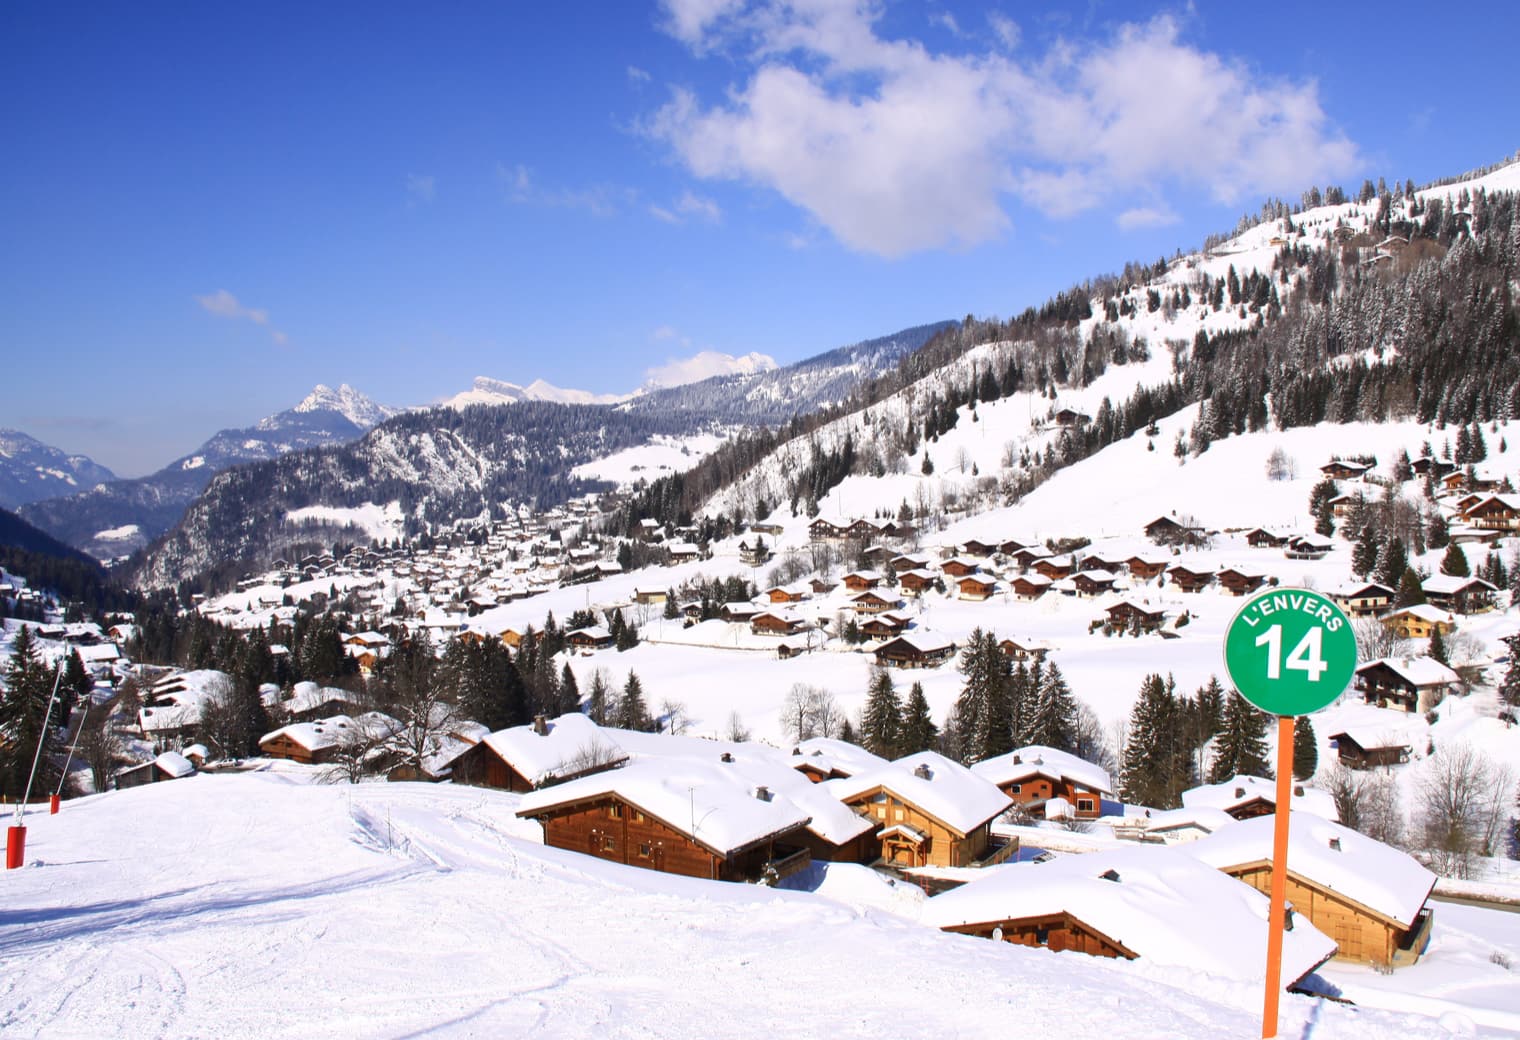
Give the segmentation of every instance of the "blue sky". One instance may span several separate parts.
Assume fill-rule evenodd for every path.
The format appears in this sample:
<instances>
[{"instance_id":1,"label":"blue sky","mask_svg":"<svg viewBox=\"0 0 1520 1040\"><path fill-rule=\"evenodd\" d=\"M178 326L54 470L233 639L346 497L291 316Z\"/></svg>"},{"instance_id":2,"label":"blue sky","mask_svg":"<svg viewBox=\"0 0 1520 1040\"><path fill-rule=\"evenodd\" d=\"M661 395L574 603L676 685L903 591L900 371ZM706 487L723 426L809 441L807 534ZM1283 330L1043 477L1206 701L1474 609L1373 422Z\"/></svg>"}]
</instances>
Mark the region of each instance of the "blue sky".
<instances>
[{"instance_id":1,"label":"blue sky","mask_svg":"<svg viewBox=\"0 0 1520 1040\"><path fill-rule=\"evenodd\" d=\"M1311 183L1442 177L1515 154L1517 12L1510 3L1445 17L1425 5L936 3L698 0L639 3L90 4L20 0L0 8L0 340L5 356L1 422L132 475L154 470L222 427L245 425L297 402L314 383L347 381L386 404L422 404L465 389L474 375L610 392L631 390L658 368L705 351L769 354L780 363L940 317L1012 314L1083 278L1195 245L1275 193L1292 199Z\"/></svg>"}]
</instances>

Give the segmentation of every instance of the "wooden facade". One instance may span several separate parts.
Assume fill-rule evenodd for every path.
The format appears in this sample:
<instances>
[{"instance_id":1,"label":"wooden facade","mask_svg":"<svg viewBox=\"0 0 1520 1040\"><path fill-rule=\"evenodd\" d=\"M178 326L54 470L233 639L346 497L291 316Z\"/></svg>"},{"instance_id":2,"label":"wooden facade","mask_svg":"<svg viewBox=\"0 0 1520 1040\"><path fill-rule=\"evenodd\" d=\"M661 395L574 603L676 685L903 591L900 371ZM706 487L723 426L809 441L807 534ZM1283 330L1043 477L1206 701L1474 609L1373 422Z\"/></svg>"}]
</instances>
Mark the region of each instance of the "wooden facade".
<instances>
[{"instance_id":1,"label":"wooden facade","mask_svg":"<svg viewBox=\"0 0 1520 1040\"><path fill-rule=\"evenodd\" d=\"M1053 914L975 923L945 927L944 931L992 939L997 938L1018 945L1041 947L1056 951L1073 951L1101 957L1135 959L1136 955L1126 947L1087 925L1069 911Z\"/></svg>"},{"instance_id":2,"label":"wooden facade","mask_svg":"<svg viewBox=\"0 0 1520 1040\"><path fill-rule=\"evenodd\" d=\"M905 637L898 637L884 644L875 651L875 657L878 664L884 667L893 666L901 668L935 667L954 656L957 648L953 643L920 647Z\"/></svg>"},{"instance_id":3,"label":"wooden facade","mask_svg":"<svg viewBox=\"0 0 1520 1040\"><path fill-rule=\"evenodd\" d=\"M1262 574L1244 571L1236 568L1227 568L1217 573L1217 579L1220 585L1225 591L1234 596L1247 596L1267 584L1267 577Z\"/></svg>"},{"instance_id":4,"label":"wooden facade","mask_svg":"<svg viewBox=\"0 0 1520 1040\"><path fill-rule=\"evenodd\" d=\"M1045 594L1050 588L1049 580L1039 581L1032 581L1027 577L1022 575L1015 578L1011 584L1015 595L1022 600L1034 600Z\"/></svg>"},{"instance_id":5,"label":"wooden facade","mask_svg":"<svg viewBox=\"0 0 1520 1040\"><path fill-rule=\"evenodd\" d=\"M1391 967L1417 959L1429 937L1431 913L1425 909L1409 927L1294 872L1290 866L1287 879L1287 899L1297 913L1303 914L1321 931L1335 940L1339 948L1334 959ZM1272 867L1269 860L1229 867L1224 872L1250 885L1266 895L1270 895Z\"/></svg>"},{"instance_id":6,"label":"wooden facade","mask_svg":"<svg viewBox=\"0 0 1520 1040\"><path fill-rule=\"evenodd\" d=\"M761 879L769 862L804 851L808 837L800 826L784 835L772 835L741 849L724 852L709 847L616 794L606 794L583 803L550 807L535 817L543 824L545 845L578 852L617 863L691 877L729 881L751 881Z\"/></svg>"},{"instance_id":7,"label":"wooden facade","mask_svg":"<svg viewBox=\"0 0 1520 1040\"><path fill-rule=\"evenodd\" d=\"M275 735L261 740L259 745L261 754L265 757L283 759L305 764L322 764L330 761L338 749L336 744L312 750L294 739L286 732L280 732Z\"/></svg>"},{"instance_id":8,"label":"wooden facade","mask_svg":"<svg viewBox=\"0 0 1520 1040\"><path fill-rule=\"evenodd\" d=\"M967 575L958 581L959 599L969 601L980 602L989 599L994 593L996 589L996 581L977 575Z\"/></svg>"},{"instance_id":9,"label":"wooden facade","mask_svg":"<svg viewBox=\"0 0 1520 1040\"><path fill-rule=\"evenodd\" d=\"M492 748L483 741L468 749L454 761L451 776L453 783L487 787L516 792L526 792L534 789L532 784L519 772L497 754Z\"/></svg>"},{"instance_id":10,"label":"wooden facade","mask_svg":"<svg viewBox=\"0 0 1520 1040\"><path fill-rule=\"evenodd\" d=\"M1330 743L1336 748L1339 761L1348 768L1361 770L1403 764L1409 762L1413 748L1408 744L1395 742L1378 744L1365 747L1348 733L1343 732L1329 736Z\"/></svg>"},{"instance_id":11,"label":"wooden facade","mask_svg":"<svg viewBox=\"0 0 1520 1040\"><path fill-rule=\"evenodd\" d=\"M963 834L883 786L879 785L844 800L846 804L878 825L875 836L879 858L888 864L906 868L931 866L952 867L969 867L983 859L992 848L991 820L984 821L968 833Z\"/></svg>"},{"instance_id":12,"label":"wooden facade","mask_svg":"<svg viewBox=\"0 0 1520 1040\"><path fill-rule=\"evenodd\" d=\"M1107 626L1128 630L1137 627L1141 631L1156 631L1162 626L1165 616L1164 611L1148 609L1124 600L1107 608Z\"/></svg>"},{"instance_id":13,"label":"wooden facade","mask_svg":"<svg viewBox=\"0 0 1520 1040\"><path fill-rule=\"evenodd\" d=\"M1174 565L1168 570L1168 581L1184 593L1198 593L1214 582L1214 572Z\"/></svg>"}]
</instances>

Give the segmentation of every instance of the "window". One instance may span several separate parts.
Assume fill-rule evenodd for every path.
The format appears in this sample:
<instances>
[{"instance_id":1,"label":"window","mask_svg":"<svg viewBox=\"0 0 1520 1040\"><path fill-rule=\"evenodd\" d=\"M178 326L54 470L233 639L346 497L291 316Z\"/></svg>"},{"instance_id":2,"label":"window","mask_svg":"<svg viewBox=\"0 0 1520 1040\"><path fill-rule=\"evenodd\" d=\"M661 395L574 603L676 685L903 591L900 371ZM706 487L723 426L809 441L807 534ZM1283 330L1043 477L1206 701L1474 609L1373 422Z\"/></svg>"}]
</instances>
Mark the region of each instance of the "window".
<instances>
[{"instance_id":1,"label":"window","mask_svg":"<svg viewBox=\"0 0 1520 1040\"><path fill-rule=\"evenodd\" d=\"M895 820L901 821L905 819L905 813L903 809L899 808L895 810Z\"/></svg>"},{"instance_id":2,"label":"window","mask_svg":"<svg viewBox=\"0 0 1520 1040\"><path fill-rule=\"evenodd\" d=\"M616 852L616 842L614 837L610 835L604 835L602 838L602 849L606 852Z\"/></svg>"},{"instance_id":3,"label":"window","mask_svg":"<svg viewBox=\"0 0 1520 1040\"><path fill-rule=\"evenodd\" d=\"M635 811L634 816L634 822L638 823L642 823L646 822L646 815L641 811Z\"/></svg>"},{"instance_id":4,"label":"window","mask_svg":"<svg viewBox=\"0 0 1520 1040\"><path fill-rule=\"evenodd\" d=\"M623 818L624 813L622 804L615 803L608 806L606 812L608 818L617 819Z\"/></svg>"},{"instance_id":5,"label":"window","mask_svg":"<svg viewBox=\"0 0 1520 1040\"><path fill-rule=\"evenodd\" d=\"M1079 812L1092 812L1095 808L1093 800L1089 798L1079 798L1077 801L1077 808Z\"/></svg>"},{"instance_id":6,"label":"window","mask_svg":"<svg viewBox=\"0 0 1520 1040\"><path fill-rule=\"evenodd\" d=\"M1049 939L1049 927L1037 927L1035 931L1035 940L1037 944L1043 946L1047 944Z\"/></svg>"},{"instance_id":7,"label":"window","mask_svg":"<svg viewBox=\"0 0 1520 1040\"><path fill-rule=\"evenodd\" d=\"M1017 794L1021 793L1021 784L1016 783L1011 785L1011 794Z\"/></svg>"},{"instance_id":8,"label":"window","mask_svg":"<svg viewBox=\"0 0 1520 1040\"><path fill-rule=\"evenodd\" d=\"M640 844L638 847L638 854L640 858L648 859L652 857L652 847L648 844Z\"/></svg>"}]
</instances>

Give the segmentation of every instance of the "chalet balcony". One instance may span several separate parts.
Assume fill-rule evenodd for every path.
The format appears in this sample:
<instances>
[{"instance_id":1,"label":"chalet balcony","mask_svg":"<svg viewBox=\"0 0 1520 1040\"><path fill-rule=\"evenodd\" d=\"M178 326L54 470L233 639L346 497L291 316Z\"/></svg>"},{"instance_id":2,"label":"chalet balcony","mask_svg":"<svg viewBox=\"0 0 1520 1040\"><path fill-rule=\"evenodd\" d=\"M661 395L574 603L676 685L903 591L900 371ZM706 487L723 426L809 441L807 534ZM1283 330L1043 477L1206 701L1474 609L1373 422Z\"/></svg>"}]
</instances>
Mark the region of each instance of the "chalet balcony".
<instances>
[{"instance_id":1,"label":"chalet balcony","mask_svg":"<svg viewBox=\"0 0 1520 1040\"><path fill-rule=\"evenodd\" d=\"M802 848L770 860L762 866L757 882L772 887L785 879L805 870L811 865L812 855L810 849Z\"/></svg>"},{"instance_id":2,"label":"chalet balcony","mask_svg":"<svg viewBox=\"0 0 1520 1040\"><path fill-rule=\"evenodd\" d=\"M969 864L972 868L983 868L998 865L1006 862L1016 855L1020 846L1019 837L1011 835L992 835L990 843L983 857Z\"/></svg>"}]
</instances>

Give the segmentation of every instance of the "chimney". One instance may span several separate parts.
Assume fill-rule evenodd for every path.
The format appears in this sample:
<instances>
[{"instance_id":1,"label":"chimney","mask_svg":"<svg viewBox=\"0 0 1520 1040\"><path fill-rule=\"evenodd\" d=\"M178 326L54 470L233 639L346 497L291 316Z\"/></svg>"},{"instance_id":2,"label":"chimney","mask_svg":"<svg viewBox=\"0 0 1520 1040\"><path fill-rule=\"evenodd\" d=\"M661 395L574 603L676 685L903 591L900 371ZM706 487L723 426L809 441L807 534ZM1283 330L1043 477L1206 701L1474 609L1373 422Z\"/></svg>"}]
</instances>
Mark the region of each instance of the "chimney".
<instances>
[{"instance_id":1,"label":"chimney","mask_svg":"<svg viewBox=\"0 0 1520 1040\"><path fill-rule=\"evenodd\" d=\"M1012 760L1013 764L1022 764L1022 758L1020 754L1015 754Z\"/></svg>"},{"instance_id":2,"label":"chimney","mask_svg":"<svg viewBox=\"0 0 1520 1040\"><path fill-rule=\"evenodd\" d=\"M534 715L532 726L534 733L541 736L547 736L549 731L547 724L547 717L542 714Z\"/></svg>"},{"instance_id":3,"label":"chimney","mask_svg":"<svg viewBox=\"0 0 1520 1040\"><path fill-rule=\"evenodd\" d=\"M720 761L724 763L731 763L735 760L730 752L723 752L720 757Z\"/></svg>"},{"instance_id":4,"label":"chimney","mask_svg":"<svg viewBox=\"0 0 1520 1040\"><path fill-rule=\"evenodd\" d=\"M921 763L914 771L914 775L925 780L932 780L932 772L927 764Z\"/></svg>"},{"instance_id":5,"label":"chimney","mask_svg":"<svg viewBox=\"0 0 1520 1040\"><path fill-rule=\"evenodd\" d=\"M1245 796L1245 789L1242 787L1236 787L1234 791L1234 797L1239 798Z\"/></svg>"},{"instance_id":6,"label":"chimney","mask_svg":"<svg viewBox=\"0 0 1520 1040\"><path fill-rule=\"evenodd\" d=\"M760 785L755 788L755 797L759 800L766 802L771 801L772 796L767 786Z\"/></svg>"},{"instance_id":7,"label":"chimney","mask_svg":"<svg viewBox=\"0 0 1520 1040\"><path fill-rule=\"evenodd\" d=\"M1341 839L1338 837L1331 837L1329 840L1329 846L1331 850L1337 851L1341 851Z\"/></svg>"}]
</instances>

